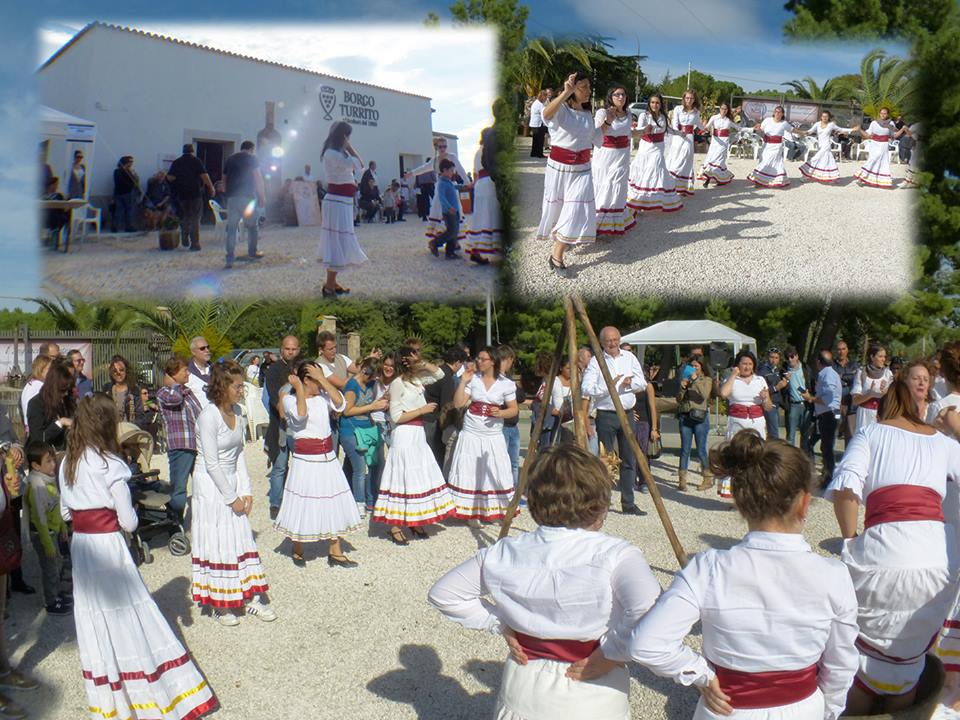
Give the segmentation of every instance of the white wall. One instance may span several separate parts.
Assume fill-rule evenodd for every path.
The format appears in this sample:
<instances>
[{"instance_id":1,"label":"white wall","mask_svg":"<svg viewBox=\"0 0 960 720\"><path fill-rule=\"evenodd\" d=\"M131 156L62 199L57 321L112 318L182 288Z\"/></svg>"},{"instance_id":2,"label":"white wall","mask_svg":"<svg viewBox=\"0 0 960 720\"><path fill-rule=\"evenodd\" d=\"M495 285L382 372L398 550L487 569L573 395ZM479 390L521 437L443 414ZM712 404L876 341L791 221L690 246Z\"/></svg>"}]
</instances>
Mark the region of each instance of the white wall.
<instances>
[{"instance_id":1,"label":"white wall","mask_svg":"<svg viewBox=\"0 0 960 720\"><path fill-rule=\"evenodd\" d=\"M275 126L284 138L283 177L302 175L304 164L312 164L314 174L321 175L320 151L331 123L342 118L341 104L345 90L373 100L373 108L379 115L375 126L354 124L351 141L365 162L376 160L380 179L387 180L399 175L399 154L432 157L430 99L319 76L303 71L283 68L103 26L94 26L50 65L38 72L41 102L55 109L88 118L97 124L96 154L89 195L112 195L112 173L120 156L133 154L143 189L164 156L179 155L182 144L198 137L253 140L265 124L265 101L276 101ZM336 102L327 120L319 98L321 85L336 90Z\"/></svg>"}]
</instances>

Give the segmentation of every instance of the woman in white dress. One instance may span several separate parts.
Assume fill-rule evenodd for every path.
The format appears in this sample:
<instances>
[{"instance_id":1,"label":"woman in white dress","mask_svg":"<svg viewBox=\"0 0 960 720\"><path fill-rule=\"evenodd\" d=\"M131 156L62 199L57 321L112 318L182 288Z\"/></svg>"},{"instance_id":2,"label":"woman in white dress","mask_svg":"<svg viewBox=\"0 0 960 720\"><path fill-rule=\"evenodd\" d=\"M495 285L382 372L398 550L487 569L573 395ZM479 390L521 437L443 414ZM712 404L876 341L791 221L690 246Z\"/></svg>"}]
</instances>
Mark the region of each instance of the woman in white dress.
<instances>
[{"instance_id":1,"label":"woman in white dress","mask_svg":"<svg viewBox=\"0 0 960 720\"><path fill-rule=\"evenodd\" d=\"M212 691L156 605L133 562L122 531L133 532L139 523L127 483L132 471L120 456L117 412L112 400L100 393L80 400L59 473L61 514L73 524L71 555L73 566L74 615L78 647L90 718L137 718L192 719L202 717L218 705Z\"/></svg>"},{"instance_id":2,"label":"woman in white dress","mask_svg":"<svg viewBox=\"0 0 960 720\"><path fill-rule=\"evenodd\" d=\"M878 118L872 121L863 135L865 141L869 141L868 150L868 159L853 176L863 185L879 188L890 189L894 187L891 171L889 143L910 130L905 126L898 131L894 122L890 119L888 107L880 109Z\"/></svg>"},{"instance_id":3,"label":"woman in white dress","mask_svg":"<svg viewBox=\"0 0 960 720\"><path fill-rule=\"evenodd\" d=\"M288 379L294 393L282 397L282 405L288 431L294 434L294 443L281 506L273 527L293 541L293 561L297 564L304 564L303 543L329 540L328 565L348 568L357 566L356 562L347 558L341 547L341 537L361 526L360 514L337 456L330 425L330 412L343 412L346 405L342 394L326 377L319 365L313 362L302 362Z\"/></svg>"},{"instance_id":4,"label":"woman in white dress","mask_svg":"<svg viewBox=\"0 0 960 720\"><path fill-rule=\"evenodd\" d=\"M663 99L659 93L653 93L648 100L648 110L640 114L635 131L640 135L640 143L630 166L627 206L634 212L658 210L665 212L673 212L683 208L683 202L676 190L674 178L667 170L664 157L664 137L673 131L663 110Z\"/></svg>"},{"instance_id":5,"label":"woman in white dress","mask_svg":"<svg viewBox=\"0 0 960 720\"><path fill-rule=\"evenodd\" d=\"M706 156L697 179L703 181L703 187L707 188L711 180L719 186L729 184L734 176L727 167L727 162L731 141L731 135L741 128L733 119L731 109L728 103L724 102L719 105L717 114L711 116L705 127L706 132L712 131L712 135Z\"/></svg>"},{"instance_id":6,"label":"woman in white dress","mask_svg":"<svg viewBox=\"0 0 960 720\"><path fill-rule=\"evenodd\" d=\"M551 148L544 175L544 187L542 213L537 233L537 240L551 240L550 269L563 274L567 267L564 262L564 254L570 246L594 242L596 238L596 199L592 176L591 155L593 147L602 143L603 128L597 128L589 108L591 89L589 76L581 71L570 75L566 80L563 91L544 108L543 117L551 138Z\"/></svg>"},{"instance_id":7,"label":"woman in white dress","mask_svg":"<svg viewBox=\"0 0 960 720\"><path fill-rule=\"evenodd\" d=\"M916 404L904 375L896 377L880 408L878 421L856 432L837 467L824 498L833 500L844 546L840 557L848 568L857 593L860 661L856 682L848 697L847 712L851 715L891 713L913 704L916 684L924 668L926 654L955 600L960 559L955 527L960 517L944 517L943 500L947 492L947 481L960 481L960 444L926 425L917 412ZM864 530L858 534L859 505L866 504Z\"/></svg>"},{"instance_id":8,"label":"woman in white dress","mask_svg":"<svg viewBox=\"0 0 960 720\"><path fill-rule=\"evenodd\" d=\"M762 122L755 125L754 131L763 133L764 146L757 165L746 178L758 186L774 188L784 188L789 186L784 164L785 154L783 142L784 136L792 130L792 126L784 119L785 115L783 107L777 105L772 118L765 118Z\"/></svg>"},{"instance_id":9,"label":"woman in white dress","mask_svg":"<svg viewBox=\"0 0 960 720\"><path fill-rule=\"evenodd\" d=\"M436 523L452 514L455 508L453 500L434 455L426 441L422 416L436 411L436 403L426 403L424 396L424 385L443 379L443 371L432 364L421 361L417 350L405 346L397 352L394 359L400 375L390 383L388 395L390 419L393 426L390 444L380 481L379 495L373 512L373 521L390 525L392 541L402 546L409 543L402 529L408 526L416 538L425 539L429 536L424 526Z\"/></svg>"},{"instance_id":10,"label":"woman in white dress","mask_svg":"<svg viewBox=\"0 0 960 720\"><path fill-rule=\"evenodd\" d=\"M239 402L244 389L242 368L234 360L213 364L206 394L210 402L197 418L197 456L193 474L193 491L192 500L193 520L192 597L201 607L210 606L221 625L234 626L240 622L235 612L246 607L246 613L268 622L276 619L276 612L264 601L268 587L248 518L253 506L252 487L243 452L246 425Z\"/></svg>"},{"instance_id":11,"label":"woman in white dress","mask_svg":"<svg viewBox=\"0 0 960 720\"><path fill-rule=\"evenodd\" d=\"M622 236L636 224L635 214L626 207L630 162L630 148L632 117L627 108L626 89L621 85L614 85L608 90L604 108L597 110L594 120L596 128L606 128L602 145L594 151L592 170L597 218L597 237L603 239Z\"/></svg>"},{"instance_id":12,"label":"woman in white dress","mask_svg":"<svg viewBox=\"0 0 960 720\"><path fill-rule=\"evenodd\" d=\"M481 132L480 145L474 157L474 166L473 211L468 220L464 248L471 261L481 264L492 262L499 262L502 258L502 231L501 214L494 181L495 145L495 135L494 128L488 127Z\"/></svg>"},{"instance_id":13,"label":"woman in white dress","mask_svg":"<svg viewBox=\"0 0 960 720\"><path fill-rule=\"evenodd\" d=\"M880 401L890 386L893 380L893 373L886 366L887 351L883 346L878 344L871 344L868 348L868 363L856 373L851 389L851 403L856 409L856 431L875 422Z\"/></svg>"},{"instance_id":14,"label":"woman in white dress","mask_svg":"<svg viewBox=\"0 0 960 720\"><path fill-rule=\"evenodd\" d=\"M806 135L815 134L817 138L817 151L811 159L806 161L799 167L799 171L806 177L817 182L826 183L836 182L840 176L839 169L831 145L834 133L863 134L859 127L851 128L840 128L833 120L833 115L829 111L823 110L819 123L814 123L807 131L797 130L797 134Z\"/></svg>"},{"instance_id":15,"label":"woman in white dress","mask_svg":"<svg viewBox=\"0 0 960 720\"><path fill-rule=\"evenodd\" d=\"M939 360L939 373L944 383L943 394L928 406L926 418L928 423L934 424L938 416L947 408L953 408L960 411L960 341L953 341L945 344L938 354Z\"/></svg>"},{"instance_id":16,"label":"woman in white dress","mask_svg":"<svg viewBox=\"0 0 960 720\"><path fill-rule=\"evenodd\" d=\"M454 518L492 522L503 518L514 491L512 467L503 432L503 420L517 416L516 384L500 374L500 361L496 349L487 346L476 354L476 372L471 367L464 370L454 396L454 405L459 408L467 407L452 459L447 482L455 503Z\"/></svg>"},{"instance_id":17,"label":"woman in white dress","mask_svg":"<svg viewBox=\"0 0 960 720\"><path fill-rule=\"evenodd\" d=\"M500 540L444 575L432 588L427 599L447 617L465 627L505 635L511 653L505 664L494 717L499 720L630 720L630 677L625 666L628 632L651 607L661 591L641 551L624 540L601 533L610 501L611 489L604 463L572 443L542 450L531 469L527 491L528 507L538 529ZM610 663L602 677L585 682L569 677L570 664L602 652L620 663Z\"/></svg>"},{"instance_id":18,"label":"woman in white dress","mask_svg":"<svg viewBox=\"0 0 960 720\"><path fill-rule=\"evenodd\" d=\"M674 177L677 193L687 196L694 196L694 129L702 129L699 98L695 90L689 88L683 93L682 104L673 110L672 126L676 134L671 138L665 153L665 161L668 172Z\"/></svg>"},{"instance_id":19,"label":"woman in white dress","mask_svg":"<svg viewBox=\"0 0 960 720\"><path fill-rule=\"evenodd\" d=\"M728 401L726 439L730 440L740 431L746 429L754 429L762 438L766 438L766 425L764 412L773 408L766 381L755 373L757 365L756 357L750 350L740 350L735 359L735 364L730 375L721 387L719 395ZM730 477L723 477L718 480L718 494L725 499L733 498Z\"/></svg>"},{"instance_id":20,"label":"woman in white dress","mask_svg":"<svg viewBox=\"0 0 960 720\"><path fill-rule=\"evenodd\" d=\"M337 274L347 268L360 266L367 258L360 246L354 230L354 200L357 190L355 172L363 167L362 160L350 142L351 125L343 121L337 121L332 124L321 153L325 176L327 193L323 198L321 210L322 217L318 258L326 268L326 280L322 290L323 297L335 297L350 291L337 283Z\"/></svg>"},{"instance_id":21,"label":"woman in white dress","mask_svg":"<svg viewBox=\"0 0 960 720\"><path fill-rule=\"evenodd\" d=\"M810 481L813 468L803 451L781 440L764 442L755 431L745 431L711 452L711 466L717 474L734 476L734 503L750 530L740 543L729 549L709 549L696 555L626 639L631 659L682 685L698 687L702 695L693 715L694 720L715 720L723 716L743 720L837 720L844 708L846 696L857 669L857 598L847 570L840 561L816 554L802 536L812 498ZM699 653L683 642L697 621L702 625L702 645ZM592 666L603 667L595 658L573 668L590 678Z\"/></svg>"},{"instance_id":22,"label":"woman in white dress","mask_svg":"<svg viewBox=\"0 0 960 720\"><path fill-rule=\"evenodd\" d=\"M434 157L421 165L407 172L405 176L408 182L420 175L432 172L437 180L440 176L440 162L445 159L451 161L454 165L456 173L465 184L468 180L468 176L456 155L447 151L448 146L446 138L435 135L433 139ZM445 232L446 226L443 217L439 194L435 191L430 204L427 227L425 233L428 240L436 240ZM462 224L457 239L458 246L466 239L465 226ZM458 211L462 219L463 216L462 209L459 205L459 195L458 198Z\"/></svg>"}]
</instances>

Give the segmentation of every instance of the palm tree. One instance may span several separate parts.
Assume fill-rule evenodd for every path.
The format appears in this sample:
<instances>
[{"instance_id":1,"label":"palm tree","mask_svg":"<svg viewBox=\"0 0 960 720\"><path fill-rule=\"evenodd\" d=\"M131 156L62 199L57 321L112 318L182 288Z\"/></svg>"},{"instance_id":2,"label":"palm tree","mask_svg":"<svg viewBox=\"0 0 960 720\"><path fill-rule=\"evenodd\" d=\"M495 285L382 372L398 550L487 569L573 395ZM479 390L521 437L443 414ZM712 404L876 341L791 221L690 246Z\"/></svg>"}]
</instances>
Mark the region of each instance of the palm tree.
<instances>
[{"instance_id":1,"label":"palm tree","mask_svg":"<svg viewBox=\"0 0 960 720\"><path fill-rule=\"evenodd\" d=\"M888 56L883 49L873 49L861 60L859 86L851 89L853 96L861 106L864 114L875 118L881 108L888 107L893 118L908 108L915 90L914 77L914 65L911 61L895 56Z\"/></svg>"},{"instance_id":2,"label":"palm tree","mask_svg":"<svg viewBox=\"0 0 960 720\"><path fill-rule=\"evenodd\" d=\"M574 62L589 71L592 67L590 47L585 42L575 41L567 41L559 43L548 37L530 39L521 51L519 61L514 71L516 75L516 85L522 87L527 97L532 97L538 94L548 76L564 71L566 67Z\"/></svg>"},{"instance_id":3,"label":"palm tree","mask_svg":"<svg viewBox=\"0 0 960 720\"><path fill-rule=\"evenodd\" d=\"M135 304L121 303L133 313L132 324L149 328L169 341L175 354L189 358L191 338L202 336L207 340L213 358L227 356L233 346L226 335L242 317L261 304L257 302L209 301L185 301L175 302L165 307L142 303Z\"/></svg>"},{"instance_id":4,"label":"palm tree","mask_svg":"<svg viewBox=\"0 0 960 720\"><path fill-rule=\"evenodd\" d=\"M57 298L52 300L47 298L29 298L28 300L38 305L54 319L56 330L65 331L98 330L116 332L118 342L120 335L129 328L133 320L133 314L119 303L108 301L99 301L89 302L77 299Z\"/></svg>"},{"instance_id":5,"label":"palm tree","mask_svg":"<svg viewBox=\"0 0 960 720\"><path fill-rule=\"evenodd\" d=\"M793 89L799 98L812 100L817 103L846 99L847 89L833 79L827 80L823 87L819 86L815 79L810 76L806 76L801 80L797 80L781 83Z\"/></svg>"}]
</instances>

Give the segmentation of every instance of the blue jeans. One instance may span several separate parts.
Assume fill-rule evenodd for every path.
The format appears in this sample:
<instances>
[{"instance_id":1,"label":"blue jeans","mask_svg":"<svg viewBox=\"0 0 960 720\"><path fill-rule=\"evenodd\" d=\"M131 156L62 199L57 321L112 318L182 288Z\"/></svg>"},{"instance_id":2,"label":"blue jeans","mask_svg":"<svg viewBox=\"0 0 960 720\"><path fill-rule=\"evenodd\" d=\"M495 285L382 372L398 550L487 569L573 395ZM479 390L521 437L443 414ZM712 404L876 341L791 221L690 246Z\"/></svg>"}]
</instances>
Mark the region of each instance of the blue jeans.
<instances>
[{"instance_id":1,"label":"blue jeans","mask_svg":"<svg viewBox=\"0 0 960 720\"><path fill-rule=\"evenodd\" d=\"M767 439L779 439L779 407L776 405L770 410L764 410L764 415L767 431Z\"/></svg>"},{"instance_id":2,"label":"blue jeans","mask_svg":"<svg viewBox=\"0 0 960 720\"><path fill-rule=\"evenodd\" d=\"M595 422L591 419L589 417L587 421L594 431L592 436L588 434L587 437L587 448L590 453L596 456L599 456L599 438L596 432Z\"/></svg>"},{"instance_id":3,"label":"blue jeans","mask_svg":"<svg viewBox=\"0 0 960 720\"><path fill-rule=\"evenodd\" d=\"M502 429L505 439L513 473L514 482L514 486L518 485L519 475L520 434L518 425L507 425L505 424Z\"/></svg>"},{"instance_id":4,"label":"blue jeans","mask_svg":"<svg viewBox=\"0 0 960 720\"><path fill-rule=\"evenodd\" d=\"M167 453L171 491L171 497L168 505L178 520L183 518L187 500L187 485L188 479L193 470L197 454L195 450L179 449L170 449Z\"/></svg>"},{"instance_id":5,"label":"blue jeans","mask_svg":"<svg viewBox=\"0 0 960 720\"><path fill-rule=\"evenodd\" d=\"M278 455L271 468L268 476L269 484L268 498L271 507L281 507L284 488L288 465L289 457L292 452L294 440L292 436L287 436L281 429L280 445Z\"/></svg>"},{"instance_id":6,"label":"blue jeans","mask_svg":"<svg viewBox=\"0 0 960 720\"><path fill-rule=\"evenodd\" d=\"M356 437L353 432L346 431L340 434L340 444L350 462L351 475L349 479L355 502L370 505L374 500L374 494L372 490L370 479L373 470L367 466L364 453L358 452Z\"/></svg>"},{"instance_id":7,"label":"blue jeans","mask_svg":"<svg viewBox=\"0 0 960 720\"><path fill-rule=\"evenodd\" d=\"M247 234L248 256L252 257L257 253L258 237L258 225L256 212L251 212L248 217L243 214L250 204L254 202L254 198L250 197L232 196L227 199L226 262L231 265L234 260L238 233L239 219L241 218Z\"/></svg>"},{"instance_id":8,"label":"blue jeans","mask_svg":"<svg viewBox=\"0 0 960 720\"><path fill-rule=\"evenodd\" d=\"M138 194L135 190L131 192L115 196L115 211L112 223L113 229L118 232L131 231L135 231L135 215Z\"/></svg>"},{"instance_id":9,"label":"blue jeans","mask_svg":"<svg viewBox=\"0 0 960 720\"><path fill-rule=\"evenodd\" d=\"M788 406L786 417L786 441L799 447L803 448L803 434L802 429L804 425L804 420L806 412L806 407L803 402L795 403L791 402ZM801 434L799 441L795 442L797 432Z\"/></svg>"},{"instance_id":10,"label":"blue jeans","mask_svg":"<svg viewBox=\"0 0 960 720\"><path fill-rule=\"evenodd\" d=\"M444 214L443 218L446 226L444 231L435 241L437 248L445 247L445 255L451 255L459 248L458 241L460 222L458 213L454 210Z\"/></svg>"},{"instance_id":11,"label":"blue jeans","mask_svg":"<svg viewBox=\"0 0 960 720\"><path fill-rule=\"evenodd\" d=\"M681 453L679 469L684 471L688 469L690 456L694 439L696 440L697 453L701 463L701 469L705 471L708 467L707 452L709 425L709 414L700 422L692 421L688 414L681 414L679 425L681 440Z\"/></svg>"}]
</instances>

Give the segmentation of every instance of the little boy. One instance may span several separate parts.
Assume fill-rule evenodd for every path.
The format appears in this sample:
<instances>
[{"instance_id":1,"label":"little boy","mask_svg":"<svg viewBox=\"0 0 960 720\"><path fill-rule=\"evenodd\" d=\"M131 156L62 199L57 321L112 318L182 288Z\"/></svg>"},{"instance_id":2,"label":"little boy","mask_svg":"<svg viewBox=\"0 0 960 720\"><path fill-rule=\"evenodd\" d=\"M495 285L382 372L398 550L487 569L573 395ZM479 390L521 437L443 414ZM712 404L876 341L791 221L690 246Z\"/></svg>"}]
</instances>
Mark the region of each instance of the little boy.
<instances>
[{"instance_id":1,"label":"little boy","mask_svg":"<svg viewBox=\"0 0 960 720\"><path fill-rule=\"evenodd\" d=\"M66 525L61 516L58 487L56 477L56 457L54 448L47 443L35 442L27 446L26 455L30 470L27 477L25 500L30 520L30 538L38 556L41 569L43 598L47 613L53 615L64 615L71 612L72 600L60 591L62 561L57 540L67 538Z\"/></svg>"},{"instance_id":2,"label":"little boy","mask_svg":"<svg viewBox=\"0 0 960 720\"><path fill-rule=\"evenodd\" d=\"M455 252L459 249L458 237L460 224L459 209L459 192L465 186L456 184L452 180L456 171L454 163L447 159L442 159L439 166L440 175L436 189L440 202L442 215L445 223L445 229L442 234L428 242L429 250L435 257L439 256L438 248L445 247L445 258L454 259L461 257Z\"/></svg>"},{"instance_id":3,"label":"little boy","mask_svg":"<svg viewBox=\"0 0 960 720\"><path fill-rule=\"evenodd\" d=\"M383 215L386 223L392 223L396 221L396 201L397 203L396 189L392 183L387 188L383 196Z\"/></svg>"}]
</instances>

